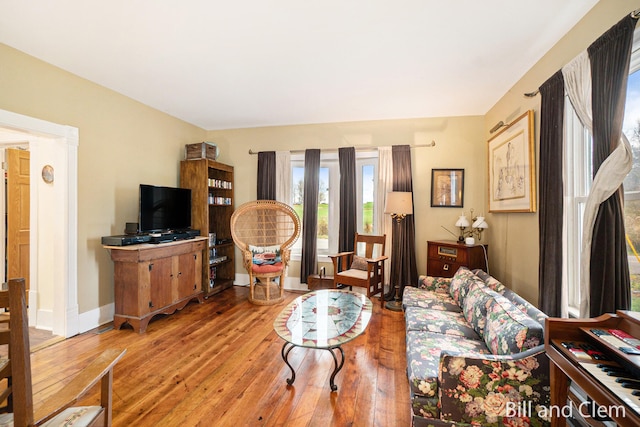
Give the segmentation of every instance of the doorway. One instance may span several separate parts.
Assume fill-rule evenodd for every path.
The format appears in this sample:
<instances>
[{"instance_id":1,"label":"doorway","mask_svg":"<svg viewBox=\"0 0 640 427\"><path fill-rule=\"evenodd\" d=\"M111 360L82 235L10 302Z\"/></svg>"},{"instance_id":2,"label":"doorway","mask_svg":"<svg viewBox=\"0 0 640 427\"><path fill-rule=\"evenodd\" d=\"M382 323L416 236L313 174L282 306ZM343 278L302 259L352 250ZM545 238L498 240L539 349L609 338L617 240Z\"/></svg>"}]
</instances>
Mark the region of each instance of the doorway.
<instances>
[{"instance_id":1,"label":"doorway","mask_svg":"<svg viewBox=\"0 0 640 427\"><path fill-rule=\"evenodd\" d=\"M56 124L6 111L0 109L0 149L19 141L27 146L31 154L30 167L30 217L31 231L29 239L29 260L30 292L28 297L30 326L52 331L53 334L67 338L79 333L79 319L77 299L77 158L78 128ZM54 180L47 183L42 175L45 166L54 171ZM0 208L4 211L4 203L0 203Z\"/></svg>"}]
</instances>

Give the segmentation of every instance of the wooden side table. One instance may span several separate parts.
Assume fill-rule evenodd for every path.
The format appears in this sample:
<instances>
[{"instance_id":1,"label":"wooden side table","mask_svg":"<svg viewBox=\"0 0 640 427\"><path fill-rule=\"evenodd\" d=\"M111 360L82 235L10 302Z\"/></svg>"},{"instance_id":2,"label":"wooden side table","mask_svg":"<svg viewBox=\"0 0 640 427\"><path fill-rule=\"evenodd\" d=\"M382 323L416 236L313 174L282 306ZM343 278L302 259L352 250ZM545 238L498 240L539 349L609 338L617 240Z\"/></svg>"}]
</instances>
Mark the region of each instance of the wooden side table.
<instances>
[{"instance_id":1,"label":"wooden side table","mask_svg":"<svg viewBox=\"0 0 640 427\"><path fill-rule=\"evenodd\" d=\"M315 274L308 276L307 283L310 290L329 289L333 289L334 277L326 275L322 276Z\"/></svg>"}]
</instances>

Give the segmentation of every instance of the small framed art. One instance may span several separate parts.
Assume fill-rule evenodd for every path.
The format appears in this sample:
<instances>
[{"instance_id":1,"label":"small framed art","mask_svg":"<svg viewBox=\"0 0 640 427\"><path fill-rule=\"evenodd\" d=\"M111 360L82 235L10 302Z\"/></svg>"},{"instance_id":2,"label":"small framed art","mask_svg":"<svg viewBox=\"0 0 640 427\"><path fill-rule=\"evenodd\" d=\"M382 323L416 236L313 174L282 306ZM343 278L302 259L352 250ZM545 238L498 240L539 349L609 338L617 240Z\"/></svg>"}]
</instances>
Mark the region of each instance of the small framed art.
<instances>
[{"instance_id":1,"label":"small framed art","mask_svg":"<svg viewBox=\"0 0 640 427\"><path fill-rule=\"evenodd\" d=\"M431 207L454 207L458 208L463 207L464 185L464 169L432 169L431 184Z\"/></svg>"}]
</instances>

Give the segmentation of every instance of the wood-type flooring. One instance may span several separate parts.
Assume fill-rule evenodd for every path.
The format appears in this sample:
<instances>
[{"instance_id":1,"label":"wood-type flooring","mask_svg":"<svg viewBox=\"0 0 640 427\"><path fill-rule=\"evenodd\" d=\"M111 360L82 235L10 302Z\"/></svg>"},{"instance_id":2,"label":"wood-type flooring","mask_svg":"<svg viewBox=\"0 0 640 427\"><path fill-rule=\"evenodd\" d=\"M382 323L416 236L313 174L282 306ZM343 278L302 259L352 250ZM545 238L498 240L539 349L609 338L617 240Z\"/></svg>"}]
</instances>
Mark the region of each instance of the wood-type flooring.
<instances>
[{"instance_id":1,"label":"wood-type flooring","mask_svg":"<svg viewBox=\"0 0 640 427\"><path fill-rule=\"evenodd\" d=\"M345 364L334 380L339 390L330 392L329 379L334 362L327 350L294 348L288 358L297 373L292 387L285 383L291 372L280 357L283 340L273 331L273 321L282 308L300 294L287 292L285 303L273 306L255 306L247 301L248 288L235 286L200 303L194 302L172 315L155 317L142 335L128 328L119 330L99 328L41 349L32 353L33 386L35 402L63 387L71 375L106 348L127 348L127 353L114 370L113 395L113 426L409 426L411 413L406 369L404 320L402 313L381 309L378 298L372 298L374 311L366 333L343 345ZM83 404L98 403L97 389L86 398Z\"/></svg>"}]
</instances>

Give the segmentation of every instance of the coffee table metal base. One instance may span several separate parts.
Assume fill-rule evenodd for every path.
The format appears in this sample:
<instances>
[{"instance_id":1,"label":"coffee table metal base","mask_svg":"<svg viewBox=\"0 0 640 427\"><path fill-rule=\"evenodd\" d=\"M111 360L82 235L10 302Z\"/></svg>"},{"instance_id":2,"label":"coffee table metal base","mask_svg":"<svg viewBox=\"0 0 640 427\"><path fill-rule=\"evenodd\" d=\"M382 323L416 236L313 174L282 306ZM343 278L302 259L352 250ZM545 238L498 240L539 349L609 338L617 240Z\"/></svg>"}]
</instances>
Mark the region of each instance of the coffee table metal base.
<instances>
[{"instance_id":1,"label":"coffee table metal base","mask_svg":"<svg viewBox=\"0 0 640 427\"><path fill-rule=\"evenodd\" d=\"M343 367L345 358L344 353L340 345L326 348L315 348L329 351L332 356L334 360L334 369L331 375L330 380L330 385L331 391L336 391L338 387L335 385L334 380L336 375ZM295 347L302 347L291 343L285 342L282 348L281 353L283 359L286 364L291 370L292 376L286 380L287 384L293 385L296 376L294 369L288 361L288 356L291 350ZM339 349L341 356L340 364L334 352L333 349Z\"/></svg>"}]
</instances>

